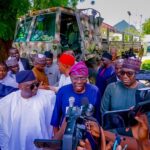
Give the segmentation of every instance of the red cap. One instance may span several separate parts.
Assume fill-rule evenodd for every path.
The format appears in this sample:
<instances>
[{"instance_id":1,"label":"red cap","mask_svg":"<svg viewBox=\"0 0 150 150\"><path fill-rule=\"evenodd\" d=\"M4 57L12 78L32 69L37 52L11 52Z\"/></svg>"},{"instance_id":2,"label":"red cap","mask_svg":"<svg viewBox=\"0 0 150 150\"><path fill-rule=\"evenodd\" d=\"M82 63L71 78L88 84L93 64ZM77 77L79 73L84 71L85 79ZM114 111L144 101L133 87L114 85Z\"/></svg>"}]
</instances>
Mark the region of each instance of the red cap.
<instances>
[{"instance_id":1,"label":"red cap","mask_svg":"<svg viewBox=\"0 0 150 150\"><path fill-rule=\"evenodd\" d=\"M61 61L61 63L66 65L73 66L75 62L75 57L69 54L64 53L60 56L59 61L60 63Z\"/></svg>"}]
</instances>

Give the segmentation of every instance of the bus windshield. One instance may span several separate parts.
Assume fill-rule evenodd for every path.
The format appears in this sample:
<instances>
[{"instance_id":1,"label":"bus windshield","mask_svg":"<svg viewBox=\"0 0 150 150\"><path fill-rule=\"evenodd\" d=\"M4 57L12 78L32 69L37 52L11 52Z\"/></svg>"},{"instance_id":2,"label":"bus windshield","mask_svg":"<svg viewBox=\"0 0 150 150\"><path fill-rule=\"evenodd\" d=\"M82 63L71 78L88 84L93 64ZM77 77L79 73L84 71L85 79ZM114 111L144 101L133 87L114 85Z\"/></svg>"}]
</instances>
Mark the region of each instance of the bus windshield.
<instances>
[{"instance_id":1,"label":"bus windshield","mask_svg":"<svg viewBox=\"0 0 150 150\"><path fill-rule=\"evenodd\" d=\"M29 18L27 18L23 20L18 24L17 28L17 32L15 40L15 42L25 42L27 38L31 23L32 19L31 17Z\"/></svg>"},{"instance_id":2,"label":"bus windshield","mask_svg":"<svg viewBox=\"0 0 150 150\"><path fill-rule=\"evenodd\" d=\"M49 13L51 14L46 14L37 16L35 22L34 26L32 30L32 35L31 33L30 41L50 41L54 40L55 32L55 27L56 13Z\"/></svg>"}]
</instances>

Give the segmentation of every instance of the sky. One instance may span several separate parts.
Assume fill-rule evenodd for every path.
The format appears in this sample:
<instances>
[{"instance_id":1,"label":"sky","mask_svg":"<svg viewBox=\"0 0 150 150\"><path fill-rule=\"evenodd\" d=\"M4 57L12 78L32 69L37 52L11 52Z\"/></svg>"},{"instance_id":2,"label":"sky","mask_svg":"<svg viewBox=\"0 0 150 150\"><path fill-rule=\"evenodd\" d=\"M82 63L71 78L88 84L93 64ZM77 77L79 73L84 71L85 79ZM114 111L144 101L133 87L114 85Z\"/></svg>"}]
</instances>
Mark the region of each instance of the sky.
<instances>
[{"instance_id":1,"label":"sky","mask_svg":"<svg viewBox=\"0 0 150 150\"><path fill-rule=\"evenodd\" d=\"M91 5L91 0L84 0L84 2L79 2L77 8L93 8L97 10L102 14L100 15L104 18L104 22L109 24L113 26L114 25L119 22L123 20L126 20L129 24L129 16L127 12L128 11L132 12L131 13L130 19L130 23L138 28L140 28L141 22L143 23L146 19L150 18L150 0L95 0L95 4L93 5Z\"/></svg>"}]
</instances>

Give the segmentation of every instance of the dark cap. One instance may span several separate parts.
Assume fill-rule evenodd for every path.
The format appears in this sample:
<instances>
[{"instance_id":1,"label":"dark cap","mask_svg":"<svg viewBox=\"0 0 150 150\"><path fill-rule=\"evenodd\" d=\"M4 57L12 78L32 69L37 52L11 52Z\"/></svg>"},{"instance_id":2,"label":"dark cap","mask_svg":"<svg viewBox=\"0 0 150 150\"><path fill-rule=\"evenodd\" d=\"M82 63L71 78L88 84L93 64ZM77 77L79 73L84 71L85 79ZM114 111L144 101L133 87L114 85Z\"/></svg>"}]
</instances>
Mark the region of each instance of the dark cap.
<instances>
[{"instance_id":1,"label":"dark cap","mask_svg":"<svg viewBox=\"0 0 150 150\"><path fill-rule=\"evenodd\" d=\"M103 58L108 58L106 59L112 60L112 55L110 53L106 52L105 51L102 55Z\"/></svg>"},{"instance_id":2,"label":"dark cap","mask_svg":"<svg viewBox=\"0 0 150 150\"><path fill-rule=\"evenodd\" d=\"M30 70L25 70L18 72L16 75L16 81L17 83L21 83L31 81L36 79L34 73Z\"/></svg>"},{"instance_id":3,"label":"dark cap","mask_svg":"<svg viewBox=\"0 0 150 150\"><path fill-rule=\"evenodd\" d=\"M49 51L45 51L44 54L46 58L53 58L53 53L52 53Z\"/></svg>"}]
</instances>

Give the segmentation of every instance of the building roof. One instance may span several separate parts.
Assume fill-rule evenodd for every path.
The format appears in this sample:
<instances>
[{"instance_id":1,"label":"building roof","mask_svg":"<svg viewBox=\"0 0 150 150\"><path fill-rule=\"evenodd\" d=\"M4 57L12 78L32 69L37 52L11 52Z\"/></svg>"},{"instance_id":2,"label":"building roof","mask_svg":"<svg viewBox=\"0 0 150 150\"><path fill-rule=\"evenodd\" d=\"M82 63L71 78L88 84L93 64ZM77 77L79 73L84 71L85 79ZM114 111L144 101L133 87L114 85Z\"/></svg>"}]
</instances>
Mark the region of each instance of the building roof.
<instances>
[{"instance_id":1,"label":"building roof","mask_svg":"<svg viewBox=\"0 0 150 150\"><path fill-rule=\"evenodd\" d=\"M117 23L117 24L113 26L117 31L121 32L125 32L125 30L127 30L130 26L130 28L134 28L136 30L135 26L131 25L129 25L129 23L124 20L121 21Z\"/></svg>"},{"instance_id":2,"label":"building roof","mask_svg":"<svg viewBox=\"0 0 150 150\"><path fill-rule=\"evenodd\" d=\"M115 28L112 26L108 24L103 22L101 26L102 28L106 28L112 31L115 31Z\"/></svg>"}]
</instances>

